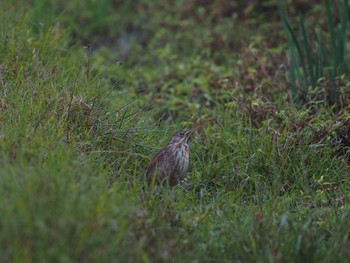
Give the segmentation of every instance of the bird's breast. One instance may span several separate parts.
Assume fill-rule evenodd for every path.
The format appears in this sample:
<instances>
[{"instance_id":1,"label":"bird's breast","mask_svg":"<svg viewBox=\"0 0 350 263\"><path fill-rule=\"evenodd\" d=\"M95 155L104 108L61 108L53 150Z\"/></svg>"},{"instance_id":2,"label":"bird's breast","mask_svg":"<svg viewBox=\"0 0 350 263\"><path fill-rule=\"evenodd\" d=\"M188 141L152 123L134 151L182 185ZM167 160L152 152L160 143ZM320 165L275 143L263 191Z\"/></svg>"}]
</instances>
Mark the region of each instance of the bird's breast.
<instances>
[{"instance_id":1,"label":"bird's breast","mask_svg":"<svg viewBox=\"0 0 350 263\"><path fill-rule=\"evenodd\" d=\"M187 172L189 164L189 145L187 144L179 144L178 147L176 157L176 166L179 172L179 176L182 177Z\"/></svg>"}]
</instances>

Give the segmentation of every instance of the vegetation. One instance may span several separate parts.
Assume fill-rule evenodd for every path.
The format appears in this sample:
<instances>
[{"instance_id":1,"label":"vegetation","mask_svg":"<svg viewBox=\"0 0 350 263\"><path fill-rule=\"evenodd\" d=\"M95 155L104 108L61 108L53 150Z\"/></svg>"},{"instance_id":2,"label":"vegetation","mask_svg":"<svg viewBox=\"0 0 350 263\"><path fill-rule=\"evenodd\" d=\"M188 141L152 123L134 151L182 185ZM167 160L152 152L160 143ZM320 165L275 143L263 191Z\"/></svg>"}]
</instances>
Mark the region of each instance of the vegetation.
<instances>
[{"instance_id":1,"label":"vegetation","mask_svg":"<svg viewBox=\"0 0 350 263\"><path fill-rule=\"evenodd\" d=\"M18 1L1 1L0 40L0 262L197 262L320 262L346 262L350 256L349 157L349 78L345 67L349 50L344 18L325 2L327 7L314 1L287 1L279 13L276 1L249 1L240 5L232 1L169 1L72 1L65 3L54 1ZM143 177L146 167L156 151L169 140L174 131L201 123L204 128L191 139L191 166L186 179L175 189L164 188L157 196L146 192ZM317 47L334 51L332 43L342 46L343 68L328 68L337 55L331 52L322 53L322 66L319 49L306 45L306 36L329 37L327 25L333 25L332 42L317 40ZM335 91L336 97L328 97L329 86ZM315 35L307 29L318 27Z\"/></svg>"},{"instance_id":2,"label":"vegetation","mask_svg":"<svg viewBox=\"0 0 350 263\"><path fill-rule=\"evenodd\" d=\"M348 33L349 15L347 7L348 4L346 0L339 2L339 11L337 17L341 23L334 22L336 16L333 11L331 0L326 0L324 6L327 16L327 24L328 26L326 34L322 29L314 30L313 35L315 46L310 43L310 37L306 28L306 23L303 15L299 14L299 21L301 34L299 38L294 32L288 20L288 15L282 3L281 6L281 14L289 41L288 45L290 50L291 56L290 75L292 83L291 91L296 98L304 101L310 99L309 93L322 93L325 103L332 104L340 102L344 94L348 92L348 89L341 89L344 84L343 82L348 80L349 70L347 53ZM323 87L322 91L310 92ZM326 40L322 40L322 35L326 35ZM315 94L311 95L312 98Z\"/></svg>"}]
</instances>

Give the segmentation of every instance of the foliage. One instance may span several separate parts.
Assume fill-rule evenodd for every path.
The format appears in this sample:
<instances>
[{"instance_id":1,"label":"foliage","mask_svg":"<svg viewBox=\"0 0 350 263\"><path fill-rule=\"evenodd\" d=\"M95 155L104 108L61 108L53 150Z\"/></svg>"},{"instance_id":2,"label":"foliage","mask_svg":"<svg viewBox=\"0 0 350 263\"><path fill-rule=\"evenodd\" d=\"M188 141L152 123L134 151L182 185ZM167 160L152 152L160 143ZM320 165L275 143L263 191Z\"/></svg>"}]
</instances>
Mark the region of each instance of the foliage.
<instances>
[{"instance_id":1,"label":"foliage","mask_svg":"<svg viewBox=\"0 0 350 263\"><path fill-rule=\"evenodd\" d=\"M280 11L288 41L288 46L291 58L290 69L290 75L291 89L294 98L303 102L307 101L309 97L319 92L317 88L323 88L323 97L328 104L337 104L341 102L340 92L344 92L338 87L342 85L340 79L348 79L349 71L347 52L349 16L347 6L348 4L346 0L340 1L338 16L332 8L333 4L331 0L324 0L324 7L326 14L326 21L328 25L327 33L323 30L321 26L316 27L316 30L308 31L304 17L300 12L298 19L300 31L298 35L293 29L288 17L287 12L281 0Z\"/></svg>"}]
</instances>

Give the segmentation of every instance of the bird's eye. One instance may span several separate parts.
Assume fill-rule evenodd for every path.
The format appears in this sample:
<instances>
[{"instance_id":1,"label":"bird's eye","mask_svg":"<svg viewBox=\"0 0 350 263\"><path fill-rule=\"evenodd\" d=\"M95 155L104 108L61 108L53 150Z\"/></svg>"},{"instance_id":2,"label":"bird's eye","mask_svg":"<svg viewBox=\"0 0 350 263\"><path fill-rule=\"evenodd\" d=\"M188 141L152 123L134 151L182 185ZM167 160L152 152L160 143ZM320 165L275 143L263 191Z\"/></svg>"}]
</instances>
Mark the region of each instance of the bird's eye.
<instances>
[{"instance_id":1,"label":"bird's eye","mask_svg":"<svg viewBox=\"0 0 350 263\"><path fill-rule=\"evenodd\" d=\"M186 136L188 131L186 130L184 131L182 131L181 134L182 136Z\"/></svg>"}]
</instances>

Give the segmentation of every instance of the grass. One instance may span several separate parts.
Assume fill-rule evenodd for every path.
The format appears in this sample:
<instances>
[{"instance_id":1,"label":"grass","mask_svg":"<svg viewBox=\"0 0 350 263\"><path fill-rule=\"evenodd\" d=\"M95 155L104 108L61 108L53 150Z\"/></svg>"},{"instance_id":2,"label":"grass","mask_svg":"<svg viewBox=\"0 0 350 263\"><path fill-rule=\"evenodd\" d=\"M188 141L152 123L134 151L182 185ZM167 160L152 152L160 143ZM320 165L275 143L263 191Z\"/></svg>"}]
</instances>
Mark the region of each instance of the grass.
<instances>
[{"instance_id":1,"label":"grass","mask_svg":"<svg viewBox=\"0 0 350 263\"><path fill-rule=\"evenodd\" d=\"M344 105L336 110L315 99L300 107L290 103L289 87L280 65L287 67L285 50L287 43L279 43L283 36L283 29L277 14L270 16L280 23L280 27L272 26L263 14L267 10L275 10L274 0L261 5L253 3L237 6L229 1L218 1L211 4L182 1L176 1L177 13L170 1L144 1L131 8L128 3L106 2L85 4L76 18L70 14L78 2L67 4L49 1L50 12L43 12L47 7L38 3L31 8L19 0L16 4L4 1L1 6L0 77L1 88L0 105L0 262L108 262L117 260L123 262L211 262L294 262L346 262L349 257L349 205L348 122L347 97L343 97ZM144 172L154 153L168 141L173 132L203 122L203 130L195 134L191 141L191 166L186 179L175 189L164 188L158 196L142 193ZM317 6L304 12L317 12ZM305 10L309 6L298 2Z\"/></svg>"},{"instance_id":2,"label":"grass","mask_svg":"<svg viewBox=\"0 0 350 263\"><path fill-rule=\"evenodd\" d=\"M340 104L342 99L340 95L341 91L340 85L337 82L339 78L347 78L349 74L346 48L348 40L348 1L339 1L340 8L337 15L333 10L331 1L323 1L326 14L328 27L327 34L320 27L315 30L306 30L306 24L305 19L302 14L299 14L299 21L300 33L298 34L293 30L282 0L280 6L280 11L288 40L288 47L291 58L290 74L291 90L295 99L305 103L309 98L321 93L326 103L331 104ZM340 23L335 23L334 20L340 20Z\"/></svg>"}]
</instances>

